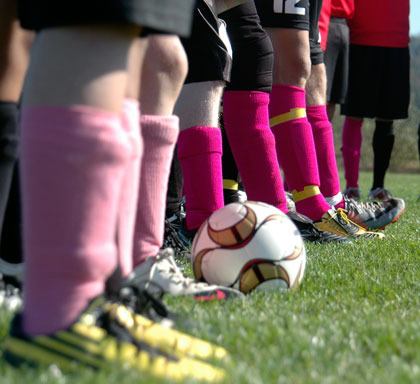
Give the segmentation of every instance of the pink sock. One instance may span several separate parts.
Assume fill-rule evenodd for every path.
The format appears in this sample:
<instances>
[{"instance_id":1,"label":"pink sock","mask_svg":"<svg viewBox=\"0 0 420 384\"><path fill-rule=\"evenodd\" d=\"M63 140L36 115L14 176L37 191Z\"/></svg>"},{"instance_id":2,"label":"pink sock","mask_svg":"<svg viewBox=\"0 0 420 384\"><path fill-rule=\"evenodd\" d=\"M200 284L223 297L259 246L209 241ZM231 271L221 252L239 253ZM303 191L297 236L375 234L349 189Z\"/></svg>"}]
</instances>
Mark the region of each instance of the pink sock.
<instances>
[{"instance_id":1,"label":"pink sock","mask_svg":"<svg viewBox=\"0 0 420 384\"><path fill-rule=\"evenodd\" d=\"M269 103L269 93L254 91L225 91L223 100L224 126L248 197L249 200L261 201L275 206L287 213L287 205L276 152L275 141L269 125L268 107Z\"/></svg>"},{"instance_id":2,"label":"pink sock","mask_svg":"<svg viewBox=\"0 0 420 384\"><path fill-rule=\"evenodd\" d=\"M141 134L143 141L143 155L141 163L139 194L134 238L133 261L135 266L143 262L146 258L156 256L163 243L167 187L168 183L170 168L176 141L178 136L179 128L179 119L175 116L164 116L142 115L141 120Z\"/></svg>"},{"instance_id":3,"label":"pink sock","mask_svg":"<svg viewBox=\"0 0 420 384\"><path fill-rule=\"evenodd\" d=\"M332 124L329 121L326 109L326 105L320 105L316 106L311 106L307 107L308 120L311 124L316 148L319 175L321 186L320 184L321 193L326 197L332 197L340 194L341 189L335 153L334 137Z\"/></svg>"},{"instance_id":4,"label":"pink sock","mask_svg":"<svg viewBox=\"0 0 420 384\"><path fill-rule=\"evenodd\" d=\"M362 128L363 120L346 117L343 127L342 138L342 151L346 183L346 187L358 188L359 166L360 162L362 139Z\"/></svg>"},{"instance_id":5,"label":"pink sock","mask_svg":"<svg viewBox=\"0 0 420 384\"><path fill-rule=\"evenodd\" d=\"M196 229L215 211L224 206L223 191L222 167L221 163L222 151L222 140L220 130L216 128L199 126L195 126L182 131L179 136L178 145L178 156L180 161L184 179L184 190L186 198L186 224L188 229Z\"/></svg>"},{"instance_id":6,"label":"pink sock","mask_svg":"<svg viewBox=\"0 0 420 384\"><path fill-rule=\"evenodd\" d=\"M25 267L24 304L24 329L31 334L41 334L50 333L69 326L93 297L103 292L106 279L117 267L116 231L121 189L130 147L119 116L109 112L82 106L68 107L27 107L22 109L22 151L21 159L23 206Z\"/></svg>"},{"instance_id":7,"label":"pink sock","mask_svg":"<svg viewBox=\"0 0 420 384\"><path fill-rule=\"evenodd\" d=\"M270 124L276 140L277 154L284 171L288 186L292 191L297 210L313 220L319 220L330 207L319 190L320 183L315 145L311 127L306 116L305 90L295 86L277 84L273 86L270 101Z\"/></svg>"},{"instance_id":8,"label":"pink sock","mask_svg":"<svg viewBox=\"0 0 420 384\"><path fill-rule=\"evenodd\" d=\"M118 229L118 235L119 263L122 275L126 276L132 271L133 265L133 248L134 226L136 215L140 173L140 164L142 148L142 144L139 127L140 124L139 105L138 101L134 99L125 99L123 106L122 125L127 133L131 145L130 154L130 161L124 178L121 196L121 203L119 212Z\"/></svg>"}]
</instances>

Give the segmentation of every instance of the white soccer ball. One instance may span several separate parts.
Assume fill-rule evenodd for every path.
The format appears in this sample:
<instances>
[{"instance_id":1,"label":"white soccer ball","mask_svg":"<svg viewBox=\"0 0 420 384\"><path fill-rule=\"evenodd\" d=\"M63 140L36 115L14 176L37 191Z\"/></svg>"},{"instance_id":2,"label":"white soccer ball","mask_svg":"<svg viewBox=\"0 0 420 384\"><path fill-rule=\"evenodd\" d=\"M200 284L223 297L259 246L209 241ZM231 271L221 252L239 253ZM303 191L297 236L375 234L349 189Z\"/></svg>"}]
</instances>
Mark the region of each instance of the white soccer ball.
<instances>
[{"instance_id":1,"label":"white soccer ball","mask_svg":"<svg viewBox=\"0 0 420 384\"><path fill-rule=\"evenodd\" d=\"M246 202L229 204L215 212L202 224L195 237L192 246L192 260L194 274L197 280L220 285L237 288L244 293L248 293L256 289L291 288L297 287L303 279L306 262L306 253L303 241L298 230L291 220L282 212L273 206L260 202L246 201Z\"/></svg>"}]
</instances>

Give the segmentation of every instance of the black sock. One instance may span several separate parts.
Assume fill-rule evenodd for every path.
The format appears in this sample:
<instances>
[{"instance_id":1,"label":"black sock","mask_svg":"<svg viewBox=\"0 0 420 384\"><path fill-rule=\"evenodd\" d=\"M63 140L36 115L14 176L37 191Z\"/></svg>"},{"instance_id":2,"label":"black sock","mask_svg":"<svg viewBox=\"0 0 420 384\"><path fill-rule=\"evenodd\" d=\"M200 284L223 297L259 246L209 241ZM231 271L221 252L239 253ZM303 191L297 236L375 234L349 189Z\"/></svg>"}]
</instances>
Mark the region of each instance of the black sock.
<instances>
[{"instance_id":1,"label":"black sock","mask_svg":"<svg viewBox=\"0 0 420 384\"><path fill-rule=\"evenodd\" d=\"M3 227L1 235L0 248L0 258L8 262L16 264L23 262L21 211L20 188L18 168L18 163L16 163L10 190L10 194L7 205L5 214Z\"/></svg>"},{"instance_id":2,"label":"black sock","mask_svg":"<svg viewBox=\"0 0 420 384\"><path fill-rule=\"evenodd\" d=\"M418 150L419 162L420 160L420 124L419 122L418 129L418 135L417 142Z\"/></svg>"},{"instance_id":3,"label":"black sock","mask_svg":"<svg viewBox=\"0 0 420 384\"><path fill-rule=\"evenodd\" d=\"M177 151L176 148L171 165L168 185L166 205L166 216L169 217L176 213L180 213L183 197L183 179L182 172L179 160L176 153Z\"/></svg>"},{"instance_id":4,"label":"black sock","mask_svg":"<svg viewBox=\"0 0 420 384\"><path fill-rule=\"evenodd\" d=\"M237 185L239 178L239 174L237 166L233 156L229 142L227 136L223 127L223 115L220 120L221 120L222 131L223 149L222 164L222 168L224 184L224 189L228 194L231 190L233 194L236 193L238 189ZM236 186L232 187L233 184L236 184Z\"/></svg>"},{"instance_id":5,"label":"black sock","mask_svg":"<svg viewBox=\"0 0 420 384\"><path fill-rule=\"evenodd\" d=\"M2 235L2 241L8 241L9 234L7 235L4 234L5 228L5 218L11 189L12 181L17 161L18 153L18 108L17 103L9 102L0 102L0 232ZM11 255L4 254L5 257L15 257Z\"/></svg>"},{"instance_id":6,"label":"black sock","mask_svg":"<svg viewBox=\"0 0 420 384\"><path fill-rule=\"evenodd\" d=\"M376 124L372 144L374 155L374 168L372 189L379 188L383 188L384 186L385 175L389 165L394 144L395 136L393 130L393 121L386 121L376 120Z\"/></svg>"}]
</instances>

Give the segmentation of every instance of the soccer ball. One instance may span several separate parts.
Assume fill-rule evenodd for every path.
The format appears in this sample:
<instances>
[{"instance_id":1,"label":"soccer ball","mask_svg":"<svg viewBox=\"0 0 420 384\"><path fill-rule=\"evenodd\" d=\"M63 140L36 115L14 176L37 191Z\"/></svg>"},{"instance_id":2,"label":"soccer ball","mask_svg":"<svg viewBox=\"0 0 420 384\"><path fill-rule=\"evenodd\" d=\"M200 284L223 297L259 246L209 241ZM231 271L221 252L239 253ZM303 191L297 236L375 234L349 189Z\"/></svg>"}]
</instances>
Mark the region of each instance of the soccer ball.
<instances>
[{"instance_id":1,"label":"soccer ball","mask_svg":"<svg viewBox=\"0 0 420 384\"><path fill-rule=\"evenodd\" d=\"M256 289L293 288L299 285L303 278L306 262L306 253L303 242L298 230L290 219L278 209L270 205L260 202L246 201L246 202L229 204L215 212L202 224L195 237L192 246L192 259L194 275L198 281L204 281L210 284L216 284L236 288L244 293L248 293Z\"/></svg>"}]
</instances>

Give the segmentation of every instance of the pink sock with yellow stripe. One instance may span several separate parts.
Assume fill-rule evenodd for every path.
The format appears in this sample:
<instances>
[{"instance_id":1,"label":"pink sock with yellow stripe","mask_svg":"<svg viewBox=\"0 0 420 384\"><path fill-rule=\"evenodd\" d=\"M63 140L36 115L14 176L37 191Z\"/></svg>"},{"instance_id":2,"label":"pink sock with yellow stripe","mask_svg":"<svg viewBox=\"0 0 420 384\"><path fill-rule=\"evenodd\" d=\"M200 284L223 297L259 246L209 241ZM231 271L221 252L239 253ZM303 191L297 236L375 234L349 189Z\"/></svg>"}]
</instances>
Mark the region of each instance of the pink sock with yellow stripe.
<instances>
[{"instance_id":1,"label":"pink sock with yellow stripe","mask_svg":"<svg viewBox=\"0 0 420 384\"><path fill-rule=\"evenodd\" d=\"M340 208L344 208L344 204L343 197L341 193L341 189L335 151L333 128L327 114L326 105L318 105L314 106L308 106L307 109L308 120L312 127L313 135L317 154L318 168L320 179L320 188L323 195L330 204Z\"/></svg>"},{"instance_id":2,"label":"pink sock with yellow stripe","mask_svg":"<svg viewBox=\"0 0 420 384\"><path fill-rule=\"evenodd\" d=\"M283 168L288 185L292 192L296 205L297 211L307 216L313 220L320 220L323 215L330 207L319 190L320 183L315 145L311 126L307 119L306 112L305 89L295 86L275 84L273 87L270 99L270 125L276 141L277 156Z\"/></svg>"}]
</instances>

